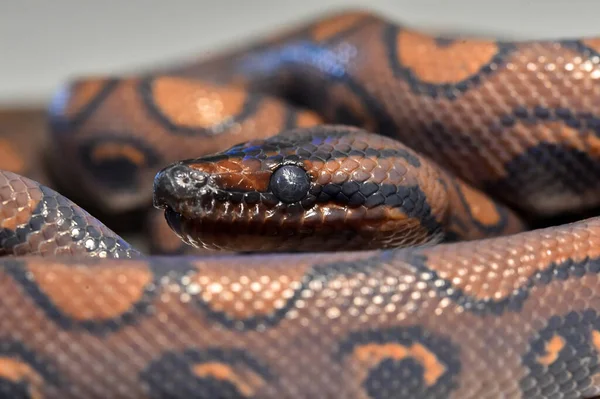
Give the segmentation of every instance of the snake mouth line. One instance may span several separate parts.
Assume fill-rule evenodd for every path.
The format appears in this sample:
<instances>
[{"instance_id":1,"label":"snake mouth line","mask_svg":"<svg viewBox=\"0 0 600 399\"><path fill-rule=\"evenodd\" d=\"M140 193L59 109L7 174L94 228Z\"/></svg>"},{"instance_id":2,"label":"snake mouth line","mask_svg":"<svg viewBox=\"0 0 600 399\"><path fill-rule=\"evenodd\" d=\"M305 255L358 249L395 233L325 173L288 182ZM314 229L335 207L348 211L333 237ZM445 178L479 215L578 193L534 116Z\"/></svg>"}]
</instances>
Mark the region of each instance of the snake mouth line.
<instances>
[{"instance_id":1,"label":"snake mouth line","mask_svg":"<svg viewBox=\"0 0 600 399\"><path fill-rule=\"evenodd\" d=\"M166 221L169 226L177 235L182 236L182 224L186 218L180 213L176 211L171 207L165 204L164 209L164 216Z\"/></svg>"}]
</instances>

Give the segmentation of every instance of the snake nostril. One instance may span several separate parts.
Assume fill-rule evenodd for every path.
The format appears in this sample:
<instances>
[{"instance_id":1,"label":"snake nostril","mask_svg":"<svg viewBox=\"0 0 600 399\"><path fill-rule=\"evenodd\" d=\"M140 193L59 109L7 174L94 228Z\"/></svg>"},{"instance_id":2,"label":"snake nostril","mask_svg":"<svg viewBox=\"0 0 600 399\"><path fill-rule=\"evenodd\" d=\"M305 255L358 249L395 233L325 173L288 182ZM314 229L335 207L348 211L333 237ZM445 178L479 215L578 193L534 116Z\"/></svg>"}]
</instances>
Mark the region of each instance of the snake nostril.
<instances>
[{"instance_id":1,"label":"snake nostril","mask_svg":"<svg viewBox=\"0 0 600 399\"><path fill-rule=\"evenodd\" d=\"M157 173L154 179L153 194L153 206L160 209L169 206L169 200L172 196L174 190L171 181L172 180L168 173L167 169L163 169Z\"/></svg>"},{"instance_id":2,"label":"snake nostril","mask_svg":"<svg viewBox=\"0 0 600 399\"><path fill-rule=\"evenodd\" d=\"M205 185L207 180L206 174L182 164L178 164L167 169L166 173L170 176L171 184L173 187L185 190L192 188L199 188Z\"/></svg>"},{"instance_id":3,"label":"snake nostril","mask_svg":"<svg viewBox=\"0 0 600 399\"><path fill-rule=\"evenodd\" d=\"M183 164L178 163L167 167L159 171L155 177L154 182L154 192L153 203L156 208L163 208L167 206L173 207L181 199L188 198L197 194L197 190L205 186L208 181L206 173L193 169Z\"/></svg>"}]
</instances>

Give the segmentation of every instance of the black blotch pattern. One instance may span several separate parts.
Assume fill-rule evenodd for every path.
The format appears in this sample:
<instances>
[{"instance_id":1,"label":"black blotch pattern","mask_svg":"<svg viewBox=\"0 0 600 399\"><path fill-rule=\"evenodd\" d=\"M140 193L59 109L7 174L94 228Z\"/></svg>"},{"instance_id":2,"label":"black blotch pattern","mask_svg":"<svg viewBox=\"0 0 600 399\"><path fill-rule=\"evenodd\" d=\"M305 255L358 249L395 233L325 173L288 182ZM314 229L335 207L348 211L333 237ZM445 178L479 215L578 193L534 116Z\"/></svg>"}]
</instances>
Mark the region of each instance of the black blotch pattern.
<instances>
[{"instance_id":1,"label":"black blotch pattern","mask_svg":"<svg viewBox=\"0 0 600 399\"><path fill-rule=\"evenodd\" d=\"M428 399L449 397L458 386L457 379L461 370L461 365L459 355L459 347L451 342L449 338L435 335L417 326L412 327L402 327L379 330L369 330L352 333L342 340L336 353L338 360L342 362L351 356L354 350L365 345L375 345L396 344L408 347L418 343L430 351L445 368L445 372L432 385L428 385L424 379L425 373L424 365L414 358L408 357L403 359L385 358L370 370L362 385L371 399L385 399L389 398L406 399L420 398Z\"/></svg>"},{"instance_id":2,"label":"black blotch pattern","mask_svg":"<svg viewBox=\"0 0 600 399\"><path fill-rule=\"evenodd\" d=\"M348 40L350 35L356 33L374 23L378 23L378 20L369 15L366 15L362 18L361 18L350 26L343 30L339 32L318 43L326 44L325 43L331 46L341 42L342 43Z\"/></svg>"},{"instance_id":3,"label":"black blotch pattern","mask_svg":"<svg viewBox=\"0 0 600 399\"><path fill-rule=\"evenodd\" d=\"M586 57L596 56L600 56L599 52L591 47L590 47L580 40L560 40L556 42L564 47L573 49L579 52Z\"/></svg>"},{"instance_id":4,"label":"black blotch pattern","mask_svg":"<svg viewBox=\"0 0 600 399\"><path fill-rule=\"evenodd\" d=\"M455 43L456 41L456 39L444 37L435 37L434 40L437 46L442 47L449 47Z\"/></svg>"},{"instance_id":5,"label":"black blotch pattern","mask_svg":"<svg viewBox=\"0 0 600 399\"><path fill-rule=\"evenodd\" d=\"M388 60L390 66L393 71L395 76L407 82L416 94L425 95L435 98L439 96L444 97L450 100L454 100L471 88L480 84L484 76L491 74L495 70L494 65L499 66L503 64L508 56L515 50L515 45L507 42L496 42L498 49L497 53L491 58L489 62L483 65L478 72L459 82L436 84L420 80L410 67L401 64L398 52L397 37L402 28L390 23L384 30L382 38L387 48ZM438 39L436 42L443 47L451 45L451 41Z\"/></svg>"},{"instance_id":6,"label":"black blotch pattern","mask_svg":"<svg viewBox=\"0 0 600 399\"><path fill-rule=\"evenodd\" d=\"M28 383L25 381L13 381L0 377L0 398L13 399L35 399L31 394L31 390Z\"/></svg>"},{"instance_id":7,"label":"black blotch pattern","mask_svg":"<svg viewBox=\"0 0 600 399\"><path fill-rule=\"evenodd\" d=\"M145 289L139 300L128 309L120 315L110 319L94 320L76 320L64 313L40 288L27 272L26 262L16 259L7 259L0 267L16 281L45 314L62 328L70 330L81 330L101 336L107 335L120 329L125 326L137 323L138 319L153 314L152 301L161 292L155 287L160 287L162 278L167 278L178 282L180 277L195 270L186 258L169 259L160 257L151 257L146 259L153 274L152 280ZM66 258L61 261L66 265L77 265L77 259ZM97 258L91 258L86 262L96 262L100 264L105 260Z\"/></svg>"},{"instance_id":8,"label":"black blotch pattern","mask_svg":"<svg viewBox=\"0 0 600 399\"><path fill-rule=\"evenodd\" d=\"M249 55L237 66L236 71L250 81L249 90L267 93L284 99L299 107L314 110L325 119L325 123L337 123L348 124L354 121L367 119L374 124L373 130L380 134L395 137L397 130L397 125L385 106L348 70L345 64L337 59L334 40L317 43L301 38L287 42L284 46L265 49ZM350 91L369 117L354 113L350 104L346 99L332 96L335 85L341 85Z\"/></svg>"},{"instance_id":9,"label":"black blotch pattern","mask_svg":"<svg viewBox=\"0 0 600 399\"><path fill-rule=\"evenodd\" d=\"M144 383L149 397L153 399L174 399L178 398L213 399L219 398L236 399L248 399L249 397L242 394L232 382L211 377L201 377L193 374L192 367L204 363L219 363L228 366L234 370L241 369L249 370L258 375L266 381L272 378L272 374L268 368L243 350L231 349L210 348L205 350L190 349L179 352L169 352L156 359L141 373L140 378Z\"/></svg>"},{"instance_id":10,"label":"black blotch pattern","mask_svg":"<svg viewBox=\"0 0 600 399\"><path fill-rule=\"evenodd\" d=\"M467 201L460 186L455 178L451 177L452 183L454 186L455 191L458 195L465 211L469 216L469 223L485 234L490 236L494 234L502 233L506 227L509 217L508 208L500 205L497 201L490 199L493 203L495 209L499 217L497 223L490 225L483 224L472 215L472 208ZM458 218L452 215L450 216L456 224ZM463 223L459 223L459 227L466 228ZM457 232L453 232L456 237Z\"/></svg>"},{"instance_id":11,"label":"black blotch pattern","mask_svg":"<svg viewBox=\"0 0 600 399\"><path fill-rule=\"evenodd\" d=\"M362 205L368 208L372 208L384 205L393 208L398 208L409 217L418 219L431 235L441 235L443 232L443 227L435 218L429 205L425 193L421 190L419 186L399 186L387 184L377 184L372 182L362 183L352 181L341 184L336 184L332 183L323 185L320 193L317 198L317 202L333 202L344 205L358 206Z\"/></svg>"},{"instance_id":12,"label":"black blotch pattern","mask_svg":"<svg viewBox=\"0 0 600 399\"><path fill-rule=\"evenodd\" d=\"M590 259L580 262L569 260L559 263L550 264L547 268L533 275L529 279L503 299L489 299L483 300L472 297L459 288L453 285L451 281L442 278L433 270L427 266L427 258L419 248L408 249L401 249L385 250L372 257L361 261L337 262L313 266L304 276L299 287L283 306L271 314L243 319L234 319L224 312L212 310L209 303L205 302L199 297L194 297L196 305L202 309L208 317L228 328L243 331L276 326L295 305L303 290L310 286L311 281L319 281L325 283L336 277L358 273L369 273L387 262L400 262L415 271L432 290L441 298L448 298L468 312L479 316L500 315L506 312L519 312L528 298L531 290L535 287L545 286L556 280L565 280L569 278L579 279L583 276L600 273L600 259Z\"/></svg>"},{"instance_id":13,"label":"black blotch pattern","mask_svg":"<svg viewBox=\"0 0 600 399\"><path fill-rule=\"evenodd\" d=\"M121 192L128 191L135 192L139 189L141 177L139 175L140 169L145 168L149 170L154 170L158 168L162 162L161 156L149 145L142 140L126 135L121 135L114 133L106 133L81 143L78 152L82 164L97 183L108 189ZM144 164L140 167L125 156L108 160L104 160L98 163L93 157L93 153L96 147L109 143L119 146L129 146L133 147L142 153L144 157Z\"/></svg>"},{"instance_id":14,"label":"black blotch pattern","mask_svg":"<svg viewBox=\"0 0 600 399\"><path fill-rule=\"evenodd\" d=\"M242 107L238 114L233 115L226 120L209 128L203 128L181 125L171 120L168 115L164 114L154 100L153 87L154 77L146 77L140 80L138 91L149 117L158 122L170 133L188 136L212 136L216 133L224 132L237 124L254 115L265 97L262 94L249 91Z\"/></svg>"},{"instance_id":15,"label":"black blotch pattern","mask_svg":"<svg viewBox=\"0 0 600 399\"><path fill-rule=\"evenodd\" d=\"M516 207L523 207L523 198L537 197L551 197L568 194L575 196L600 191L600 159L594 158L588 153L576 149L550 143L541 143L529 149L505 165L506 177L497 181L490 181L485 183L485 190L492 193L497 194Z\"/></svg>"},{"instance_id":16,"label":"black blotch pattern","mask_svg":"<svg viewBox=\"0 0 600 399\"><path fill-rule=\"evenodd\" d=\"M56 367L46 359L29 348L24 344L18 341L0 340L0 358L10 358L14 360L28 365L34 371L41 376L45 385L59 387L65 383L64 378L62 378ZM15 381L5 378L0 374L0 398L7 398L28 399L32 398L31 393L31 388L27 380Z\"/></svg>"},{"instance_id":17,"label":"black blotch pattern","mask_svg":"<svg viewBox=\"0 0 600 399\"><path fill-rule=\"evenodd\" d=\"M51 134L60 134L67 133L71 130L76 129L88 119L101 105L120 84L121 79L109 79L92 99L77 113L69 119L62 115L65 98L63 97L53 99L48 111L49 124L51 129Z\"/></svg>"},{"instance_id":18,"label":"black blotch pattern","mask_svg":"<svg viewBox=\"0 0 600 399\"><path fill-rule=\"evenodd\" d=\"M357 273L367 273L377 269L382 264L390 260L393 256L395 250L382 250L376 255L370 258L359 261L342 261L323 264L316 264L304 275L298 288L282 307L276 309L273 313L241 319L235 319L223 312L212 309L210 303L203 300L201 296L195 296L193 299L195 304L204 311L206 316L217 322L227 328L241 331L256 330L262 328L276 327L289 311L295 307L296 301L300 299L302 292L308 288L313 281L325 283L340 276L347 276Z\"/></svg>"},{"instance_id":19,"label":"black blotch pattern","mask_svg":"<svg viewBox=\"0 0 600 399\"><path fill-rule=\"evenodd\" d=\"M575 196L600 190L600 160L583 151L563 144L541 142L537 145L530 148L504 165L508 175L504 178L496 181L484 180L487 176L480 175L474 178L479 180L475 182L481 189L515 208L530 211L528 198L553 197L557 195L571 194ZM501 137L505 129L519 122L527 126L534 126L539 123L557 122L582 132L589 130L600 138L600 116L573 110L563 107L550 108L541 106L526 107L518 106L513 109L511 113L499 117L499 121L491 125L487 128ZM426 129L426 136L439 138L438 143L452 143L452 148L464 147L477 150L465 131L458 135L450 131L440 121L433 121ZM453 165L446 159L436 159L436 154L429 153L424 154L431 157L453 172Z\"/></svg>"},{"instance_id":20,"label":"black blotch pattern","mask_svg":"<svg viewBox=\"0 0 600 399\"><path fill-rule=\"evenodd\" d=\"M586 275L594 275L600 273L600 259L589 259L579 262L568 259L563 262L554 262L548 265L544 270L540 271L529 277L526 281L504 298L500 299L489 299L483 300L475 298L467 294L461 289L453 285L451 281L439 277L436 271L431 269L427 265L427 257L419 250L409 252L405 262L413 268L420 276L427 276L425 281L437 294L441 298L448 298L458 305L463 307L467 311L479 316L494 315L500 315L506 312L520 312L531 291L535 287L543 287L557 280L578 279Z\"/></svg>"},{"instance_id":21,"label":"black blotch pattern","mask_svg":"<svg viewBox=\"0 0 600 399\"><path fill-rule=\"evenodd\" d=\"M549 319L545 328L537 332L530 342L528 352L522 357L522 363L527 369L527 375L519 382L523 397L528 399L557 398L576 398L585 397L586 389L591 387L592 377L600 371L599 364L599 354L593 343L593 332L600 332L600 318L595 309L588 309L580 312L571 312L565 315L555 316ZM560 337L564 344L555 361L548 365L541 364L538 359L547 355L546 347L554 336Z\"/></svg>"},{"instance_id":22,"label":"black blotch pattern","mask_svg":"<svg viewBox=\"0 0 600 399\"><path fill-rule=\"evenodd\" d=\"M285 116L282 131L286 131L297 127L298 110L297 110L288 104L286 102L285 107Z\"/></svg>"},{"instance_id":23,"label":"black blotch pattern","mask_svg":"<svg viewBox=\"0 0 600 399\"><path fill-rule=\"evenodd\" d=\"M333 112L333 116L331 120L339 123L346 124L352 126L365 126L368 124L368 120L365 115L356 114L350 107L345 104L341 104L337 106Z\"/></svg>"},{"instance_id":24,"label":"black blotch pattern","mask_svg":"<svg viewBox=\"0 0 600 399\"><path fill-rule=\"evenodd\" d=\"M349 155L366 157L378 159L385 158L402 158L411 165L415 167L421 166L421 161L413 152L402 148L390 148L376 149L369 147L364 150L348 147L346 151L336 150L327 143L332 139L355 135L373 134L357 128L340 126L315 126L315 127L291 130L260 141L250 141L233 146L220 153L199 158L196 162L215 162L229 158L242 159L249 156L256 159L267 161L274 165L289 163L297 163L305 160L318 161L327 161L333 159L344 159Z\"/></svg>"}]
</instances>

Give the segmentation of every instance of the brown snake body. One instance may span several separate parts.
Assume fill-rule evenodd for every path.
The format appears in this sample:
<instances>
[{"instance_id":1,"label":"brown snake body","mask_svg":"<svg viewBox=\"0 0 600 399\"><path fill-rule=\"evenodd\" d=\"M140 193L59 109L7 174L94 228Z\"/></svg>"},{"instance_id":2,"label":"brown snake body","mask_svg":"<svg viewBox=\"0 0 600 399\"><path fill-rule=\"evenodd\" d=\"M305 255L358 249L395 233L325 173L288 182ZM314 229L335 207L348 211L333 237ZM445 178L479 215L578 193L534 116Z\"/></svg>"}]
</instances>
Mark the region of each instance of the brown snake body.
<instances>
[{"instance_id":1,"label":"brown snake body","mask_svg":"<svg viewBox=\"0 0 600 399\"><path fill-rule=\"evenodd\" d=\"M59 91L50 109L51 129L48 169L68 192L111 214L151 207L153 187L155 204L165 207L171 228L190 243L234 250L289 248L331 250L324 233L334 221L345 234L357 213L370 217L352 228L364 239L351 242L369 251L357 251L337 241L336 251L289 254L239 254L219 256L142 256L121 238L62 195L25 177L27 164L15 162L0 175L0 247L4 256L0 261L0 393L6 397L53 398L500 398L589 398L600 394L600 220L595 218L523 233L524 223L570 211L587 211L599 205L598 131L600 60L598 40L506 42L439 39L420 34L369 14L350 12L324 19L255 46L211 60L143 77L82 79ZM379 231L408 224L425 246L373 250L369 243L399 244ZM290 222L278 230L248 210L262 207ZM448 243L426 242L441 225L466 242ZM283 166L289 183L308 178L304 193L272 181ZM206 226L225 220L226 234L220 236ZM302 235L308 227L322 236L312 242Z\"/></svg>"}]
</instances>

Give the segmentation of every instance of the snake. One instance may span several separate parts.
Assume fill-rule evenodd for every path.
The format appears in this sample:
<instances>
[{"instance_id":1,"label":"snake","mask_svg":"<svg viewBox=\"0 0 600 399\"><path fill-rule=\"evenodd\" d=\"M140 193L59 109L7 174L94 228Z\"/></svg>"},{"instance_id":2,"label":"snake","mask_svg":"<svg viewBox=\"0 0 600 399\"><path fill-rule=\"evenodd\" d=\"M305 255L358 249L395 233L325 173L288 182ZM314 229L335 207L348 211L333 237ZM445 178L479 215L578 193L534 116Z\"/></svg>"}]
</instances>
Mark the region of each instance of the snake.
<instances>
[{"instance_id":1,"label":"snake","mask_svg":"<svg viewBox=\"0 0 600 399\"><path fill-rule=\"evenodd\" d=\"M82 76L60 85L47 108L48 126L41 138L2 133L0 152L0 396L14 398L333 398L372 399L395 398L591 398L600 396L600 223L593 213L600 204L600 38L515 41L433 36L367 11L347 10L316 19L233 50L130 75ZM134 222L152 244L148 253L128 243L120 229Z\"/></svg>"}]
</instances>

